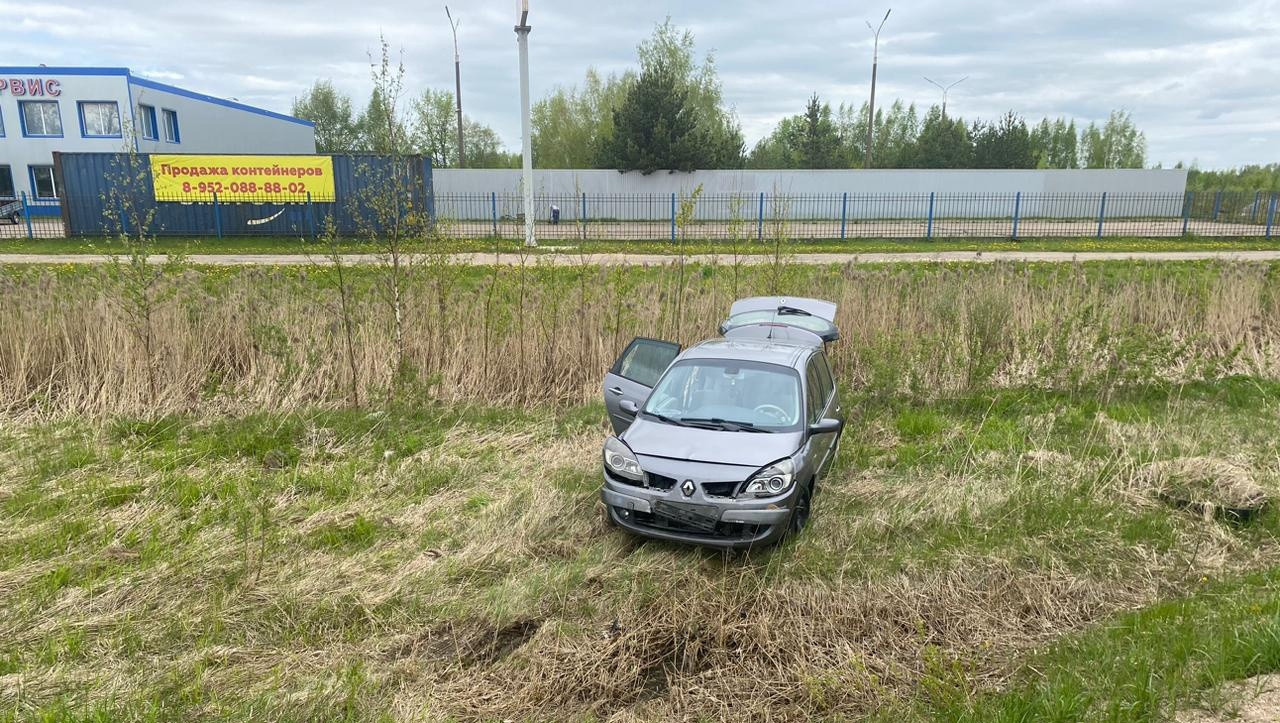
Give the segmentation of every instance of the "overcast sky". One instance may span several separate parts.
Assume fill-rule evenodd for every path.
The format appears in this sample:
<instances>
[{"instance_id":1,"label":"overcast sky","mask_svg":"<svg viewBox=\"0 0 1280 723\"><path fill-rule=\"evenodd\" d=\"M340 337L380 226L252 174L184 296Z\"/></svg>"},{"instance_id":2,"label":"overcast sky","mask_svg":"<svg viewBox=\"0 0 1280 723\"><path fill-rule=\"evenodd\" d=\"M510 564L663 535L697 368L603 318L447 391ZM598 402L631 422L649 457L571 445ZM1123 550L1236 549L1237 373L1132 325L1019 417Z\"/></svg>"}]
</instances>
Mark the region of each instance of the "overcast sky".
<instances>
[{"instance_id":1,"label":"overcast sky","mask_svg":"<svg viewBox=\"0 0 1280 723\"><path fill-rule=\"evenodd\" d=\"M1148 138L1150 163L1196 162L1207 168L1280 161L1280 0L1159 0L1050 0L1042 2L918 0L897 4L882 33L877 103L899 98L927 107L941 96L921 75L946 83L969 75L950 95L949 113L990 119L1011 108L1033 122L1047 115L1101 121L1113 107L1129 110ZM0 62L18 64L129 66L136 74L283 112L317 78L329 78L364 105L369 81L368 51L375 49L379 31L404 55L409 90L453 87L453 50L442 2L357 2L324 0L304 3L233 0L114 0L110 2L0 1L4 25ZM833 104L863 102L870 86L871 35L863 21L877 22L893 0L864 3L731 0L620 2L608 0L532 0L530 52L533 96L538 99L556 84L577 84L589 65L607 73L635 65L635 46L666 16L695 33L700 53L714 50L727 103L737 109L749 147L785 115L798 113L814 91ZM516 0L454 0L451 9L461 20L464 112L496 129L512 149L519 146L517 50L513 30Z\"/></svg>"}]
</instances>

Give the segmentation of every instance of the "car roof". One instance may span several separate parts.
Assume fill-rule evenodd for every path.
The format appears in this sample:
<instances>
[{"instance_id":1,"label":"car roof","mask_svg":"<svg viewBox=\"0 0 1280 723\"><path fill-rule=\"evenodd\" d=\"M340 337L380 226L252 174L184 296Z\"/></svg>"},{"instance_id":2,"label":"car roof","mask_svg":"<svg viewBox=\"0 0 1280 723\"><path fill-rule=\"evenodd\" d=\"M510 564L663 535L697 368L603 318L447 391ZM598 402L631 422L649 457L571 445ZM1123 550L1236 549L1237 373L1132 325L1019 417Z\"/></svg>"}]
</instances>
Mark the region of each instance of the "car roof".
<instances>
[{"instance_id":1,"label":"car roof","mask_svg":"<svg viewBox=\"0 0 1280 723\"><path fill-rule=\"evenodd\" d=\"M809 352L817 351L816 347L770 340L754 339L733 339L721 338L704 341L688 349L680 355L680 360L691 359L725 359L754 361L779 365L802 370Z\"/></svg>"}]
</instances>

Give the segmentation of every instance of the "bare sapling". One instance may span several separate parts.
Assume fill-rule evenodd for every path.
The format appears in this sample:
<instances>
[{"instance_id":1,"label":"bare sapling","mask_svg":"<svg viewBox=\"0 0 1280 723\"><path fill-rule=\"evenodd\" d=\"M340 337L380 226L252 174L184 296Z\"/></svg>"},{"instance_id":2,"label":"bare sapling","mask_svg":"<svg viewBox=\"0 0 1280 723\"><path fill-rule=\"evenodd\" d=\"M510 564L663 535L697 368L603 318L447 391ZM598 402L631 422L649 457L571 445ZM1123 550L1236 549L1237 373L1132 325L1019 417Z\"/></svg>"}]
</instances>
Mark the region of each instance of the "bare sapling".
<instances>
[{"instance_id":1,"label":"bare sapling","mask_svg":"<svg viewBox=\"0 0 1280 723\"><path fill-rule=\"evenodd\" d=\"M126 144L108 173L109 188L102 197L108 227L114 230L124 253L112 254L109 272L119 292L117 301L125 316L131 332L142 348L149 403L155 404L159 397L156 319L158 311L177 294L178 286L173 281L185 266L185 254L171 252L158 259L154 253L158 200L154 195L149 164L130 142ZM133 128L128 126L127 135L132 138Z\"/></svg>"},{"instance_id":2,"label":"bare sapling","mask_svg":"<svg viewBox=\"0 0 1280 723\"><path fill-rule=\"evenodd\" d=\"M740 194L734 194L729 200L729 219L727 229L731 246L732 258L732 285L731 294L734 299L739 298L742 245L746 239L746 227L744 214L745 200Z\"/></svg>"},{"instance_id":3,"label":"bare sapling","mask_svg":"<svg viewBox=\"0 0 1280 723\"><path fill-rule=\"evenodd\" d=\"M687 196L681 193L676 221L678 231L677 240L677 257L678 271L674 299L675 309L674 318L676 329L676 339L683 339L683 301L685 290L685 276L686 258L685 247L687 239L688 228L694 220L698 201L703 191L703 187L701 183Z\"/></svg>"},{"instance_id":4,"label":"bare sapling","mask_svg":"<svg viewBox=\"0 0 1280 723\"><path fill-rule=\"evenodd\" d=\"M357 315L357 292L353 282L351 270L347 268L342 251L341 239L335 218L331 217L324 224L323 235L326 244L328 264L332 267L336 286L337 298L335 304L348 374L348 400L352 407L360 407L360 382L357 361L356 338L359 322Z\"/></svg>"},{"instance_id":5,"label":"bare sapling","mask_svg":"<svg viewBox=\"0 0 1280 723\"><path fill-rule=\"evenodd\" d=\"M779 196L775 190L771 199L770 233L771 253L770 293L776 295L785 293L783 286L783 274L787 266L788 258L784 248L790 240L790 200L785 196Z\"/></svg>"},{"instance_id":6,"label":"bare sapling","mask_svg":"<svg viewBox=\"0 0 1280 723\"><path fill-rule=\"evenodd\" d=\"M405 311L407 288L415 252L431 222L425 210L426 189L422 174L422 159L408 154L409 142L400 106L403 94L405 70L402 59L393 62L389 43L380 35L380 54L369 54L373 91L370 109L366 116L372 149L379 154L358 164L356 172L360 187L356 194L356 224L360 233L379 249L379 259L385 271L379 286L389 311L393 343L393 361L387 394L394 395L402 380L411 375L405 352Z\"/></svg>"}]
</instances>

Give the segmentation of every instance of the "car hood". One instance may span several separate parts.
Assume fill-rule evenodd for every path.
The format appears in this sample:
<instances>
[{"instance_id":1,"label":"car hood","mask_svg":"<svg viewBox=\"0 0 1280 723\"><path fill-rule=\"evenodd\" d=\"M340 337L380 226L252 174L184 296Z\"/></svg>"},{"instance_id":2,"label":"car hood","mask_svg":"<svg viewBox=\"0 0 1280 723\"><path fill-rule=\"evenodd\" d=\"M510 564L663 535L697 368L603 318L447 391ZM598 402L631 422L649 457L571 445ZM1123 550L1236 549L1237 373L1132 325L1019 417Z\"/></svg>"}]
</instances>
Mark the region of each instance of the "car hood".
<instances>
[{"instance_id":1,"label":"car hood","mask_svg":"<svg viewBox=\"0 0 1280 723\"><path fill-rule=\"evenodd\" d=\"M795 453L801 444L803 435L799 432L760 433L727 431L676 426L639 417L623 434L622 438L635 454L694 461L759 467Z\"/></svg>"}]
</instances>

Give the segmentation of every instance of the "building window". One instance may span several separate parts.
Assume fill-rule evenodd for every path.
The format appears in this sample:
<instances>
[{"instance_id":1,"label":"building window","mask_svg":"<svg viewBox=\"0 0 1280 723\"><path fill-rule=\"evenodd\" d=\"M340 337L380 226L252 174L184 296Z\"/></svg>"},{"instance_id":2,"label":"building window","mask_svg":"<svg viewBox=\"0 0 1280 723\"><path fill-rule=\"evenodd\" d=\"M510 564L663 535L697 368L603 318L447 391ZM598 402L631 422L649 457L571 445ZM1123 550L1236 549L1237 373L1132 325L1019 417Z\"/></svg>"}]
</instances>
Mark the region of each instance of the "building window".
<instances>
[{"instance_id":1,"label":"building window","mask_svg":"<svg viewBox=\"0 0 1280 723\"><path fill-rule=\"evenodd\" d=\"M5 131L4 126L3 115L0 111L0 138L5 137Z\"/></svg>"},{"instance_id":2,"label":"building window","mask_svg":"<svg viewBox=\"0 0 1280 723\"><path fill-rule=\"evenodd\" d=\"M176 111L164 109L163 114L165 141L179 144L180 138L178 122Z\"/></svg>"},{"instance_id":3,"label":"building window","mask_svg":"<svg viewBox=\"0 0 1280 723\"><path fill-rule=\"evenodd\" d=\"M30 167L33 193L36 199L57 199L58 195L52 165L34 165Z\"/></svg>"},{"instance_id":4,"label":"building window","mask_svg":"<svg viewBox=\"0 0 1280 723\"><path fill-rule=\"evenodd\" d=\"M0 199L11 199L16 197L16 190L14 185L11 167L7 165L0 165Z\"/></svg>"},{"instance_id":5,"label":"building window","mask_svg":"<svg viewBox=\"0 0 1280 723\"><path fill-rule=\"evenodd\" d=\"M62 127L58 101L20 101L19 104L22 127L24 136L43 137L62 137Z\"/></svg>"},{"instance_id":6,"label":"building window","mask_svg":"<svg viewBox=\"0 0 1280 723\"><path fill-rule=\"evenodd\" d=\"M118 104L114 102L82 101L79 105L80 120L83 137L98 137L121 138L121 128Z\"/></svg>"},{"instance_id":7,"label":"building window","mask_svg":"<svg viewBox=\"0 0 1280 723\"><path fill-rule=\"evenodd\" d=\"M142 138L148 140L158 140L159 137L156 110L153 106L145 105L139 105L138 108L139 121Z\"/></svg>"}]
</instances>

